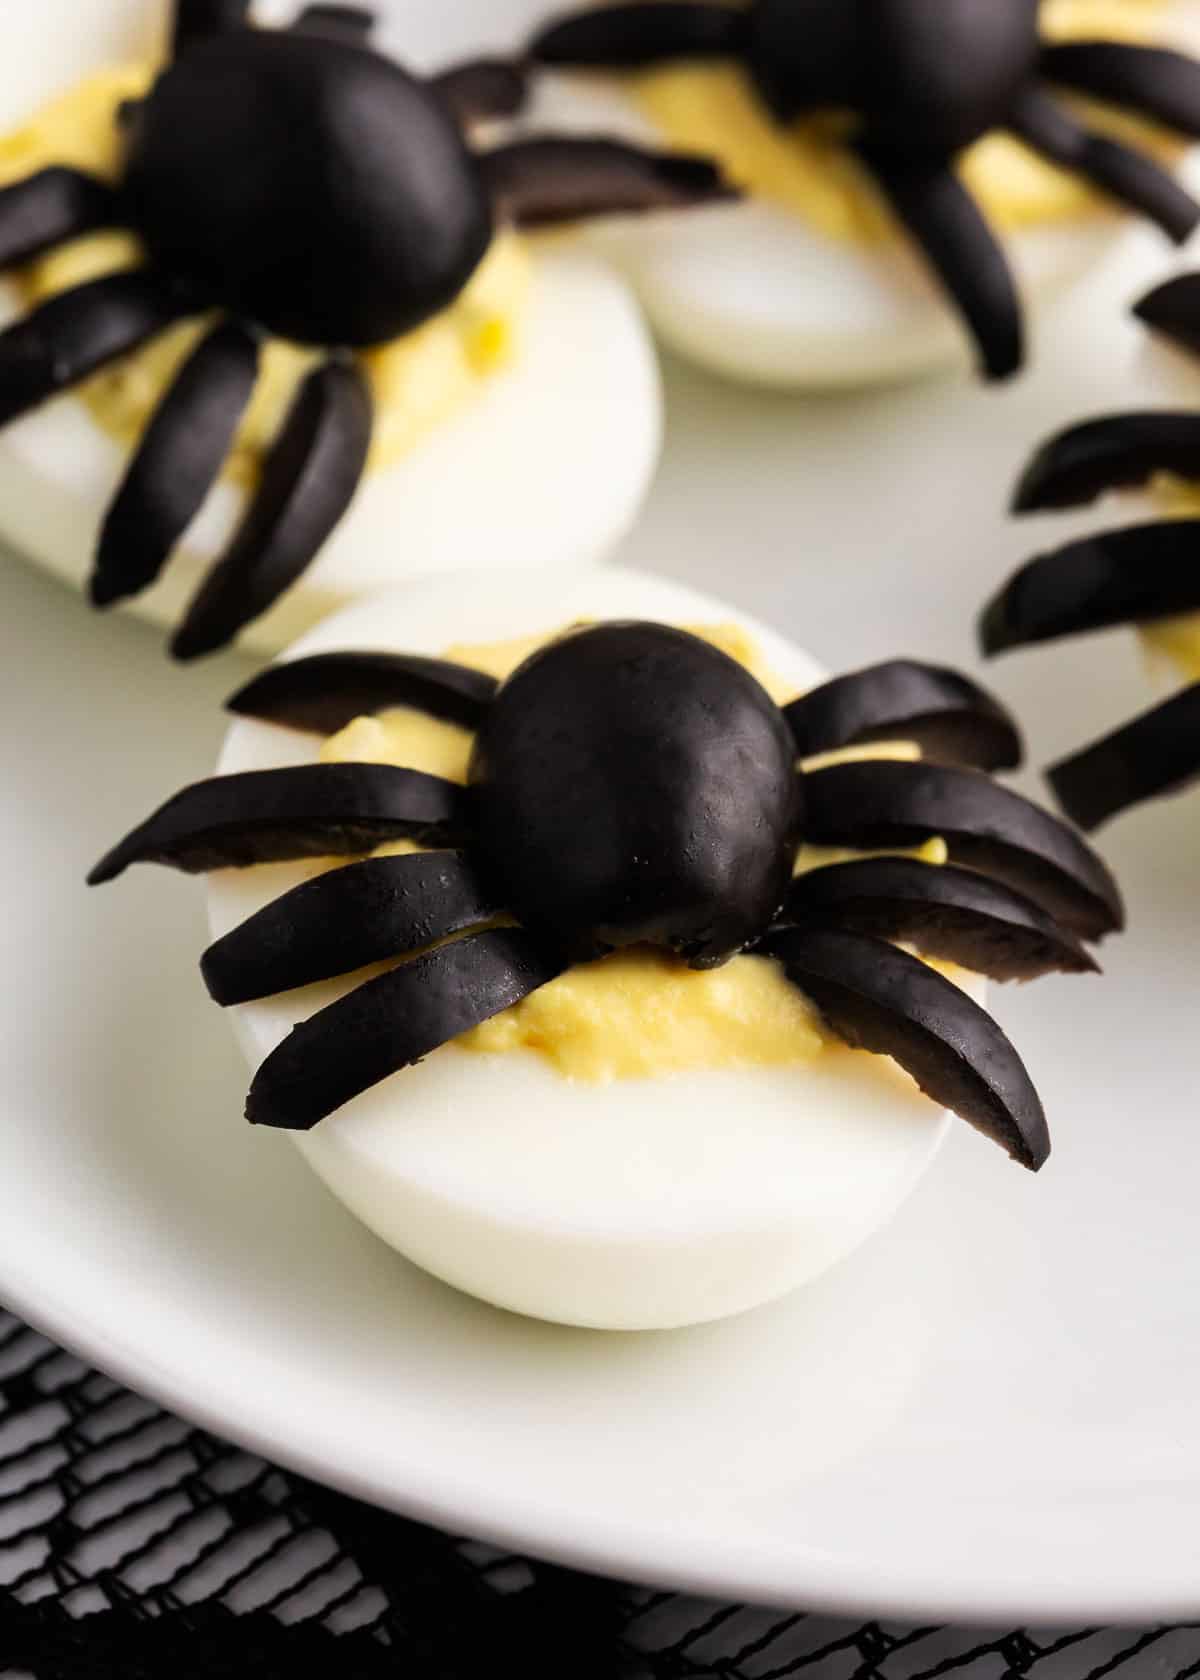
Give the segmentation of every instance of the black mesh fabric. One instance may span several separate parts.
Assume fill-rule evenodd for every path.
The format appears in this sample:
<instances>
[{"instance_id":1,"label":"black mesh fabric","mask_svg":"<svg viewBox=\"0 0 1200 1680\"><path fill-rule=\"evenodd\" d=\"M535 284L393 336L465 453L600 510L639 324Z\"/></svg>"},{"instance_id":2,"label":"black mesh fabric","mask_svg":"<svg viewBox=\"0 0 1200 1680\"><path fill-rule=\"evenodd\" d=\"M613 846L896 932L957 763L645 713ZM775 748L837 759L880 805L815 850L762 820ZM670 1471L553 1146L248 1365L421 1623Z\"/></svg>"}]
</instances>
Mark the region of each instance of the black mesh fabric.
<instances>
[{"instance_id":1,"label":"black mesh fabric","mask_svg":"<svg viewBox=\"0 0 1200 1680\"><path fill-rule=\"evenodd\" d=\"M713 1604L578 1575L537 1561L507 1557L372 1508L276 1468L178 1419L89 1368L0 1310L0 1677L4 1680L146 1680L220 1677L444 1680L779 1680L792 1675L832 1680L933 1680L945 1674L992 1680L1036 1674L1046 1680L1099 1680L1111 1673L1164 1680L1200 1674L1200 1625L1139 1631L983 1632L869 1622L853 1625L818 1616Z\"/></svg>"}]
</instances>

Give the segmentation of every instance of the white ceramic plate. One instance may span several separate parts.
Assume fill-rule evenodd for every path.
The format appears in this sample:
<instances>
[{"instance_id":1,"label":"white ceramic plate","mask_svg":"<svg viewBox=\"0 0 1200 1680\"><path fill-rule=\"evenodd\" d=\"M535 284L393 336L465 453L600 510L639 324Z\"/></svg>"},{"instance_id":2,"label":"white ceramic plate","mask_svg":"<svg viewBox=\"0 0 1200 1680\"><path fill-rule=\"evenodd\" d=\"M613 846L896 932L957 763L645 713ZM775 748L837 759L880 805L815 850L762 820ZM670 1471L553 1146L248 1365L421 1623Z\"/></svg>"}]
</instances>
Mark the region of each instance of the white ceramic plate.
<instances>
[{"instance_id":1,"label":"white ceramic plate","mask_svg":"<svg viewBox=\"0 0 1200 1680\"><path fill-rule=\"evenodd\" d=\"M170 669L151 629L90 615L79 598L7 559L0 574L0 719L3 1006L0 1028L0 1299L118 1376L214 1429L340 1486L423 1519L603 1571L747 1598L862 1613L1004 1622L1181 1618L1200 1613L1200 1258L1195 1209L1200 1156L1195 1069L1200 801L1158 807L1119 825L1107 847L1128 888L1134 931L1108 954L1106 980L1049 982L995 999L1045 1093L1057 1152L1033 1180L962 1126L893 1227L805 1293L740 1319L683 1333L615 1336L557 1329L496 1313L428 1279L373 1239L323 1191L285 1140L252 1132L239 1119L246 1072L224 1020L207 1004L194 962L205 940L201 888L149 869L100 894L82 887L83 871L113 838L186 779L209 773L223 729L216 704L247 672L242 662ZM1147 236L1123 271L1046 323L1039 375L1002 394L949 384L822 401L767 397L671 370L669 455L645 521L621 558L732 598L838 668L900 650L970 663L973 610L1017 559L1081 520L1005 528L999 506L1024 451L1048 427L1090 410L1138 401L1119 307L1162 270L1161 248ZM1022 708L1040 762L1139 706L1146 697L1131 641L1118 637L1001 663L991 680Z\"/></svg>"}]
</instances>

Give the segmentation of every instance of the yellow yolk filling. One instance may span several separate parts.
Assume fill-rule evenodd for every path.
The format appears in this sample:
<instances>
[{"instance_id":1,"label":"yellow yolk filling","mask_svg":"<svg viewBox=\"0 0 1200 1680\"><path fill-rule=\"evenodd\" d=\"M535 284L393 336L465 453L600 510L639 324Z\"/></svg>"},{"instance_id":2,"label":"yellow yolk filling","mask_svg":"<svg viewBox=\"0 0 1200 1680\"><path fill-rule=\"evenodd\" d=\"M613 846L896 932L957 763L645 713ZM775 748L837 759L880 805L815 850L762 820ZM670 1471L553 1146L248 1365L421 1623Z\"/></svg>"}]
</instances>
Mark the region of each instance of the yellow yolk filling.
<instances>
[{"instance_id":1,"label":"yellow yolk filling","mask_svg":"<svg viewBox=\"0 0 1200 1680\"><path fill-rule=\"evenodd\" d=\"M868 173L844 143L849 119L825 114L780 127L761 103L745 71L737 65L691 62L636 73L628 82L640 107L673 146L717 157L734 183L750 194L794 211L830 237L874 244L894 236L896 223ZM1008 230L1058 222L1110 208L1112 202L1082 179L1047 162L1006 133L990 133L965 152L958 162L961 175L994 226ZM1040 29L1047 39L1102 37L1139 43L1151 40L1163 0L1043 0ZM1093 102L1072 99L1091 123L1111 136L1135 143L1166 162L1181 151L1178 141L1150 123Z\"/></svg>"},{"instance_id":2,"label":"yellow yolk filling","mask_svg":"<svg viewBox=\"0 0 1200 1680\"><path fill-rule=\"evenodd\" d=\"M392 463L467 405L515 353L531 283L531 261L519 237L502 232L458 298L442 313L397 341L359 354L375 402L375 424L368 470ZM145 95L156 71L148 65L127 65L98 72L43 107L20 129L0 139L0 188L52 164L68 165L116 182L122 169L122 144L116 116L122 103ZM98 424L125 446L133 446L180 366L213 322L209 318L181 323L85 382L76 390ZM296 390L319 353L283 340L270 338L264 344L259 383L238 432L225 471L236 483L253 484ZM73 286L144 262L137 237L125 232L103 232L76 240L27 265L17 277L24 304L31 307Z\"/></svg>"},{"instance_id":3,"label":"yellow yolk filling","mask_svg":"<svg viewBox=\"0 0 1200 1680\"><path fill-rule=\"evenodd\" d=\"M454 1041L457 1048L473 1053L501 1053L521 1049L537 1052L566 1077L592 1083L661 1076L684 1071L776 1067L809 1063L838 1041L829 1035L812 1007L772 960L742 954L715 971L696 972L661 950L635 946L570 970L523 1001ZM465 782L472 743L470 732L407 709L398 708L355 720L325 742L321 755L324 762L360 761L397 764ZM767 668L752 639L736 625L692 627L692 631L747 666L777 702L791 698L795 691ZM539 636L504 643L450 647L444 656L502 679L548 638ZM863 854L803 846L797 862L797 873ZM909 743L885 743L826 757L918 757ZM947 861L945 843L934 839L913 854L935 864ZM380 847L379 854L402 854L420 849L409 841Z\"/></svg>"}]
</instances>

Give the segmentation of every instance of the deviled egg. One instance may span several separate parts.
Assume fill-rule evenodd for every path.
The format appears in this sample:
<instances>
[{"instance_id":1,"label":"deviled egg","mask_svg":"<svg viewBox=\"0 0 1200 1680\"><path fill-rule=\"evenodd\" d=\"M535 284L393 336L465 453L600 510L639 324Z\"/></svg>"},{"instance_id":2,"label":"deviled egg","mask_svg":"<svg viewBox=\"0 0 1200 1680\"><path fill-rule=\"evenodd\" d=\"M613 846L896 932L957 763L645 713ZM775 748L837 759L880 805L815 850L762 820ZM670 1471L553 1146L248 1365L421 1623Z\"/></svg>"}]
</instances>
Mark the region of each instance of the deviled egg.
<instances>
[{"instance_id":1,"label":"deviled egg","mask_svg":"<svg viewBox=\"0 0 1200 1680\"><path fill-rule=\"evenodd\" d=\"M548 71L535 109L539 120L698 149L718 159L747 200L688 220L603 236L635 280L662 339L690 358L734 378L794 386L854 385L909 377L960 360L970 341L984 375L1000 379L1018 368L1023 355L1022 295L1034 300L1077 281L1127 232L1131 210L1181 242L1196 224L1197 203L1174 176L1184 138L1200 133L1200 67L1180 51L1200 39L1200 9L1188 0L893 0L770 0L692 5L633 3L550 7L530 50Z\"/></svg>"},{"instance_id":2,"label":"deviled egg","mask_svg":"<svg viewBox=\"0 0 1200 1680\"><path fill-rule=\"evenodd\" d=\"M315 1171L381 1237L440 1278L508 1309L572 1324L622 1329L676 1326L740 1311L796 1287L844 1256L890 1216L934 1158L953 1108L1027 1167L1040 1167L1050 1147L1040 1101L1014 1049L981 1006L980 970L1005 980L1094 967L1085 945L1121 924L1120 896L1103 866L1068 828L991 779L1020 752L1010 717L976 685L944 669L899 660L827 682L806 653L720 601L615 567L547 575L491 572L417 580L330 618L240 693L217 777L186 790L122 841L92 872L97 883L148 860L209 874L213 943L202 966L212 996L229 1009L254 1074L247 1117L289 1131Z\"/></svg>"},{"instance_id":3,"label":"deviled egg","mask_svg":"<svg viewBox=\"0 0 1200 1680\"><path fill-rule=\"evenodd\" d=\"M186 0L44 0L21 23L0 66L0 248L7 325L0 352L0 534L104 606L127 600L152 619L178 627L173 651L192 658L245 633L256 646L276 648L335 605L402 574L475 565L572 564L598 559L632 521L655 465L661 424L657 367L629 287L592 254L530 243L528 230L577 215L698 203L723 192L712 166L692 159L544 136L506 145L492 130L525 92L519 69L493 60L418 78L372 45L367 12L308 7L286 27L255 26L246 3L218 8ZM168 25L168 69L147 41Z\"/></svg>"}]
</instances>

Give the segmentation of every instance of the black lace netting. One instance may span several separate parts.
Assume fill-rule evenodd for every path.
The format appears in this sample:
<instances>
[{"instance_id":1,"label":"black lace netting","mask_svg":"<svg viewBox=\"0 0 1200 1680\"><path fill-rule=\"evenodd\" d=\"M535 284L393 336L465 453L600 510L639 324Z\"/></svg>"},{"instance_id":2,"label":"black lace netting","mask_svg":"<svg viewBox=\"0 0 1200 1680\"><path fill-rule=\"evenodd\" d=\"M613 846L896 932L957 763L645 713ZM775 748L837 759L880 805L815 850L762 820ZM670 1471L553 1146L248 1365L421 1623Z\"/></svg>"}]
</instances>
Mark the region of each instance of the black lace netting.
<instances>
[{"instance_id":1,"label":"black lace netting","mask_svg":"<svg viewBox=\"0 0 1200 1680\"><path fill-rule=\"evenodd\" d=\"M1126 1679L1200 1676L1200 1625L1140 1631L984 1632L870 1622L854 1625L818 1616L718 1605L583 1576L533 1560L513 1558L387 1514L280 1470L174 1417L86 1366L0 1310L0 1677L57 1680L190 1680L194 1677L392 1677L396 1680L642 1680L784 1680L931 1680L947 1674L997 1680L1034 1673L1046 1680L1095 1680L1119 1670Z\"/></svg>"}]
</instances>

